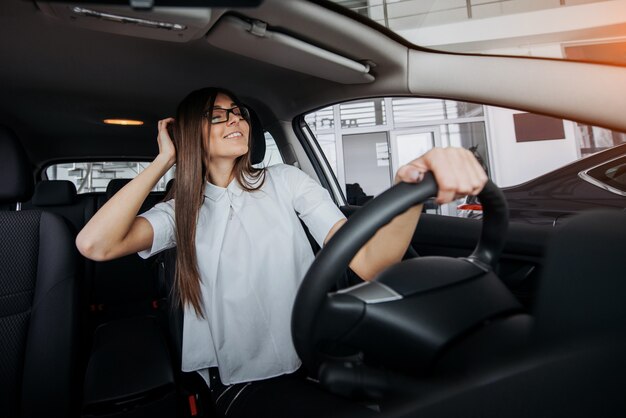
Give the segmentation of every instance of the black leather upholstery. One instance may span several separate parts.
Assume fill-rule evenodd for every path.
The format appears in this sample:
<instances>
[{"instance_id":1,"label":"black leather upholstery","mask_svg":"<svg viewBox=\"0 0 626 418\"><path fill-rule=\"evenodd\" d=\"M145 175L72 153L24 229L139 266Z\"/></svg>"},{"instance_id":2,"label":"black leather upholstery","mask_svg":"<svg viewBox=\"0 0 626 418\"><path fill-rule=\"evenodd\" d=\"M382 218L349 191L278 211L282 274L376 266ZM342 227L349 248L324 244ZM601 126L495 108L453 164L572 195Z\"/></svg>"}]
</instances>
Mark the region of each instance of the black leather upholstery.
<instances>
[{"instance_id":1,"label":"black leather upholstery","mask_svg":"<svg viewBox=\"0 0 626 418\"><path fill-rule=\"evenodd\" d=\"M37 183L31 202L26 202L22 207L25 209L37 209L46 211L57 214L66 219L71 226L72 231L75 235L80 231L95 212L95 199L90 196L83 195L77 196L76 189L72 182L64 180L49 180Z\"/></svg>"},{"instance_id":2,"label":"black leather upholstery","mask_svg":"<svg viewBox=\"0 0 626 418\"><path fill-rule=\"evenodd\" d=\"M114 319L126 318L135 315L152 314L153 310L151 302L160 298L158 291L156 267L152 260L144 260L136 254L131 255L108 261L94 263L91 297L90 303L97 306L102 306L103 310L98 317L98 324ZM108 184L103 204L128 183L132 179L113 179ZM163 199L163 193L150 193L141 206L140 213L144 212Z\"/></svg>"},{"instance_id":3,"label":"black leather upholstery","mask_svg":"<svg viewBox=\"0 0 626 418\"><path fill-rule=\"evenodd\" d=\"M113 401L118 402L143 396L152 391L163 389L172 389L174 384L174 377L166 342L154 318L148 317L138 317L129 319L111 322L100 326L96 331L94 337L94 344L85 379L85 390L84 407L90 409L97 408L98 405L109 404Z\"/></svg>"},{"instance_id":4,"label":"black leather upholstery","mask_svg":"<svg viewBox=\"0 0 626 418\"><path fill-rule=\"evenodd\" d=\"M443 385L432 382L418 386L413 401L396 416L426 418L464 416L494 417L626 417L626 400L623 389L626 382L626 327L626 239L626 212L599 210L575 216L555 232L547 247L545 266L538 291L532 345L520 353L494 353L501 360L496 366L455 377L453 381ZM481 350L489 349L489 345L500 343L496 334L493 338L484 341Z\"/></svg>"},{"instance_id":5,"label":"black leather upholstery","mask_svg":"<svg viewBox=\"0 0 626 418\"><path fill-rule=\"evenodd\" d=\"M172 178L167 182L165 190L165 194L169 193L174 184L175 180L175 179Z\"/></svg>"},{"instance_id":6,"label":"black leather upholstery","mask_svg":"<svg viewBox=\"0 0 626 418\"><path fill-rule=\"evenodd\" d=\"M92 353L89 360L84 383L83 416L108 416L118 414L125 416L176 416L175 390L172 366L166 341L153 315L160 316L154 304L161 297L158 290L156 266L153 260L144 260L134 253L114 260L94 263L93 285L91 299L92 306L98 307L97 315L92 317L100 326L95 330ZM113 196L132 179L113 179L108 185L102 204ZM142 205L140 212L147 210L163 198L163 193L150 193Z\"/></svg>"},{"instance_id":7,"label":"black leather upholstery","mask_svg":"<svg viewBox=\"0 0 626 418\"><path fill-rule=\"evenodd\" d=\"M76 187L71 181L65 180L50 180L48 181L42 181L36 184L32 200L33 205L40 206L58 206L71 205L75 202L77 194Z\"/></svg>"},{"instance_id":8,"label":"black leather upholstery","mask_svg":"<svg viewBox=\"0 0 626 418\"><path fill-rule=\"evenodd\" d=\"M415 393L414 400L398 409L403 412L386 415L401 418L439 418L462 417L500 418L560 417L575 418L600 417L625 417L626 405L623 390L626 380L626 358L623 354L626 347L623 341L612 346L589 347L585 350L573 350L567 354L552 353L538 354L506 366L500 366L490 372L458 379L438 391L437 384L421 384L422 391Z\"/></svg>"},{"instance_id":9,"label":"black leather upholstery","mask_svg":"<svg viewBox=\"0 0 626 418\"><path fill-rule=\"evenodd\" d=\"M0 125L0 203L6 203L23 202L29 200L33 192L34 179L29 161L25 152L21 144L13 131L6 127Z\"/></svg>"},{"instance_id":10,"label":"black leather upholstery","mask_svg":"<svg viewBox=\"0 0 626 418\"><path fill-rule=\"evenodd\" d=\"M253 110L249 109L250 113L251 121L250 120L251 129L250 133L251 137L250 146L250 153L251 163L254 165L263 162L265 156L266 150L266 145L265 141L264 132L260 120L256 114Z\"/></svg>"},{"instance_id":11,"label":"black leather upholstery","mask_svg":"<svg viewBox=\"0 0 626 418\"><path fill-rule=\"evenodd\" d=\"M626 212L602 210L578 215L565 224L554 236L548 246L544 276L539 289L536 314L537 320L536 338L542 341L571 341L577 339L587 339L593 336L602 336L618 334L626 336L626 241Z\"/></svg>"},{"instance_id":12,"label":"black leather upholstery","mask_svg":"<svg viewBox=\"0 0 626 418\"><path fill-rule=\"evenodd\" d=\"M114 179L110 180L107 186L106 191L106 200L108 200L109 199L119 191L133 179L127 178L116 178L118 179Z\"/></svg>"},{"instance_id":13,"label":"black leather upholstery","mask_svg":"<svg viewBox=\"0 0 626 418\"><path fill-rule=\"evenodd\" d=\"M117 179L113 179L108 183L105 196L105 200L102 204L106 203L107 201L129 183L133 179L127 178L119 178ZM157 203L161 201L163 197L163 192L150 192L140 207L139 214L153 207Z\"/></svg>"},{"instance_id":14,"label":"black leather upholstery","mask_svg":"<svg viewBox=\"0 0 626 418\"><path fill-rule=\"evenodd\" d=\"M51 213L30 211L0 211L0 388L0 417L72 416L72 397L78 393L76 387L77 339L78 327L77 306L76 253L71 232L63 219ZM29 198L32 191L32 177L26 155L16 137L5 128L0 128L0 163L2 179L2 198L11 201L21 201Z\"/></svg>"}]
</instances>

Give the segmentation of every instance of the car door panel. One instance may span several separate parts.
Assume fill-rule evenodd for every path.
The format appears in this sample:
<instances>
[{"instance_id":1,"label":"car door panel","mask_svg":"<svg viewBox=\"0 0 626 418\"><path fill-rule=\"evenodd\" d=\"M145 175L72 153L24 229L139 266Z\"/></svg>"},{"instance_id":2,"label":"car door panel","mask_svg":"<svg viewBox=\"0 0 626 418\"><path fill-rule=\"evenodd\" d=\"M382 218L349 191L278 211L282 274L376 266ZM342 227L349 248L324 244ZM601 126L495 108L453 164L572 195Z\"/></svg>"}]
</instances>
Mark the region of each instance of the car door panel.
<instances>
[{"instance_id":1,"label":"car door panel","mask_svg":"<svg viewBox=\"0 0 626 418\"><path fill-rule=\"evenodd\" d=\"M532 301L532 295L542 267L543 254L546 243L553 231L552 227L510 223L504 250L497 268L499 276L524 304L529 305ZM411 248L420 256L466 257L470 255L478 241L482 225L480 220L460 218L428 214L422 214L411 243ZM342 211L348 218L361 207L349 205L341 207Z\"/></svg>"}]
</instances>

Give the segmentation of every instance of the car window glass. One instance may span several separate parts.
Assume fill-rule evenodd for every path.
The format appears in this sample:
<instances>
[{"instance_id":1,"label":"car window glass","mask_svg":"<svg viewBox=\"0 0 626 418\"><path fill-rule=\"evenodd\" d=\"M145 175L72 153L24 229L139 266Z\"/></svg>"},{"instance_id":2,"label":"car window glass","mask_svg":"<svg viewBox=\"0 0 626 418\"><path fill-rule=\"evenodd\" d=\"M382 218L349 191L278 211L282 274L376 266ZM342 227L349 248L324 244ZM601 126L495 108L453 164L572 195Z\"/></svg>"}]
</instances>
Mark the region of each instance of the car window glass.
<instances>
[{"instance_id":1,"label":"car window glass","mask_svg":"<svg viewBox=\"0 0 626 418\"><path fill-rule=\"evenodd\" d=\"M623 192L626 192L626 156L599 166L588 171L586 174L610 187L614 188Z\"/></svg>"},{"instance_id":2,"label":"car window glass","mask_svg":"<svg viewBox=\"0 0 626 418\"><path fill-rule=\"evenodd\" d=\"M270 133L266 131L265 133L266 151L264 159L260 166L267 167L284 162L274 139Z\"/></svg>"},{"instance_id":3,"label":"car window glass","mask_svg":"<svg viewBox=\"0 0 626 418\"><path fill-rule=\"evenodd\" d=\"M45 178L51 180L68 180L74 182L78 193L105 192L110 179L123 178L134 178L151 163L147 161L100 161L98 162L76 162L53 164L45 168ZM266 167L284 162L273 138L269 132L265 132L266 152L264 160L259 166ZM159 180L152 191L165 191L167 182L175 177L175 165Z\"/></svg>"},{"instance_id":4,"label":"car window glass","mask_svg":"<svg viewBox=\"0 0 626 418\"><path fill-rule=\"evenodd\" d=\"M486 144L485 116L483 106L470 103L447 100L398 97L394 98L377 98L338 104L305 115L305 120L313 132L333 172L342 188L348 204L361 205L391 186L395 172L399 167L436 146L460 146L473 150L488 170L489 153ZM427 212L455 215L457 203L438 207L428 202Z\"/></svg>"},{"instance_id":5,"label":"car window glass","mask_svg":"<svg viewBox=\"0 0 626 418\"><path fill-rule=\"evenodd\" d=\"M305 115L305 121L313 133L344 193L347 203L360 205L390 187L397 169L434 147L462 147L472 150L491 179L501 187L518 185L584 157L626 142L626 134L564 120L503 108L450 100L403 97L388 97L353 101L330 106ZM465 215L463 204L474 204L474 199L456 201L443 207L427 206L428 212L454 216Z\"/></svg>"},{"instance_id":6,"label":"car window glass","mask_svg":"<svg viewBox=\"0 0 626 418\"><path fill-rule=\"evenodd\" d=\"M78 193L105 192L109 181L113 179L119 179L134 178L151 164L147 161L100 161L98 162L79 162L55 164L48 166L45 170L45 177L49 180L67 180L72 181L75 185ZM175 167L172 167L157 183L152 191L165 191L167 182L175 176Z\"/></svg>"}]
</instances>

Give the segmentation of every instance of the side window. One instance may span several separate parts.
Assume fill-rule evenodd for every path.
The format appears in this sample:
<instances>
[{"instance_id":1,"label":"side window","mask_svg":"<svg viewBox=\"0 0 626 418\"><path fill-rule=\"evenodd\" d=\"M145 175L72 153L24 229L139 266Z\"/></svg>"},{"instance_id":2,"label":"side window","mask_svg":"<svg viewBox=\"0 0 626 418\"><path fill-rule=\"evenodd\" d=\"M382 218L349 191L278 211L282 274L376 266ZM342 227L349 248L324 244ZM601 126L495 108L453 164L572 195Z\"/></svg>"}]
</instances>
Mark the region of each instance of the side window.
<instances>
[{"instance_id":1,"label":"side window","mask_svg":"<svg viewBox=\"0 0 626 418\"><path fill-rule=\"evenodd\" d=\"M47 179L54 180L71 180L76 186L78 193L102 192L106 191L109 180L119 178L134 178L150 164L150 162L142 161L122 161L106 162L81 162L54 164L46 168L45 173ZM266 167L284 162L273 138L269 132L265 132L266 152L264 160L260 165ZM167 183L175 177L175 165L160 180L152 191L165 191Z\"/></svg>"},{"instance_id":2,"label":"side window","mask_svg":"<svg viewBox=\"0 0 626 418\"><path fill-rule=\"evenodd\" d=\"M390 187L397 168L435 147L463 147L473 151L492 180L501 187L518 185L588 155L626 142L626 134L558 119L502 108L449 100L402 97L386 97L346 102L322 109L305 115L305 121L315 136L344 192L348 204L360 205ZM470 199L441 206L427 205L427 212L453 216L468 216L463 205L475 203Z\"/></svg>"},{"instance_id":3,"label":"side window","mask_svg":"<svg viewBox=\"0 0 626 418\"><path fill-rule=\"evenodd\" d=\"M124 161L107 162L82 162L55 164L47 167L45 173L48 180L70 180L75 184L78 193L105 192L108 184L110 180L118 178L134 178L148 166L151 162ZM158 182L153 191L165 191L168 181L175 177L175 167L172 167Z\"/></svg>"},{"instance_id":4,"label":"side window","mask_svg":"<svg viewBox=\"0 0 626 418\"><path fill-rule=\"evenodd\" d=\"M284 162L274 139L268 131L264 132L266 145L266 151L265 156L263 162L258 166L267 167L274 165L279 164Z\"/></svg>"},{"instance_id":5,"label":"side window","mask_svg":"<svg viewBox=\"0 0 626 418\"><path fill-rule=\"evenodd\" d=\"M489 157L484 109L481 105L444 100L399 97L361 100L344 103L316 111L305 116L305 120L313 131L346 197L348 204L361 205L390 187L399 167L418 157L434 147L460 146L473 150L489 172ZM456 216L456 203L439 207L430 202L426 207L428 212Z\"/></svg>"}]
</instances>

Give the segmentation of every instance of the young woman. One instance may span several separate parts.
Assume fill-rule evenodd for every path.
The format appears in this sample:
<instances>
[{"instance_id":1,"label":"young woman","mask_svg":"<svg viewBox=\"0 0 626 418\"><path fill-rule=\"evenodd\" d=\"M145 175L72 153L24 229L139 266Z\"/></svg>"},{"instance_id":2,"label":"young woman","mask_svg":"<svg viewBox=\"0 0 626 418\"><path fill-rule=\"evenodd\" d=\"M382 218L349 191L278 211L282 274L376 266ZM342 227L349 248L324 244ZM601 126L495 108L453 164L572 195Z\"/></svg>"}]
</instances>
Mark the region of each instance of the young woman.
<instances>
[{"instance_id":1,"label":"young woman","mask_svg":"<svg viewBox=\"0 0 626 418\"><path fill-rule=\"evenodd\" d=\"M301 365L292 343L290 330L291 312L298 287L314 257L299 219L303 221L320 246L326 243L346 221L324 188L297 168L287 165L258 169L251 166L249 150L251 125L248 113L231 92L215 88L205 88L191 93L180 103L175 120L170 117L158 122L159 153L151 165L108 201L93 217L76 238L77 247L84 256L97 261L112 259L136 252L145 258L173 246L177 246L176 293L184 309L182 371L199 371L211 388L219 410L232 413L234 401L245 398L245 393L259 387L248 382L272 382L278 376L292 374ZM478 194L488 178L469 150L449 148L432 150L399 169L394 181L417 182L425 171L433 171L439 186L438 203L451 202L457 195ZM422 209L417 206L401 214L379 231L355 256L349 267L365 280L370 280L388 266L401 260L408 246ZM174 198L158 205L137 217L141 204L157 182L175 163L177 168ZM167 132L170 124L175 124L175 145ZM281 391L294 389L292 383L282 386ZM299 398L281 393L283 400ZM332 406L336 413L341 407Z\"/></svg>"}]
</instances>

